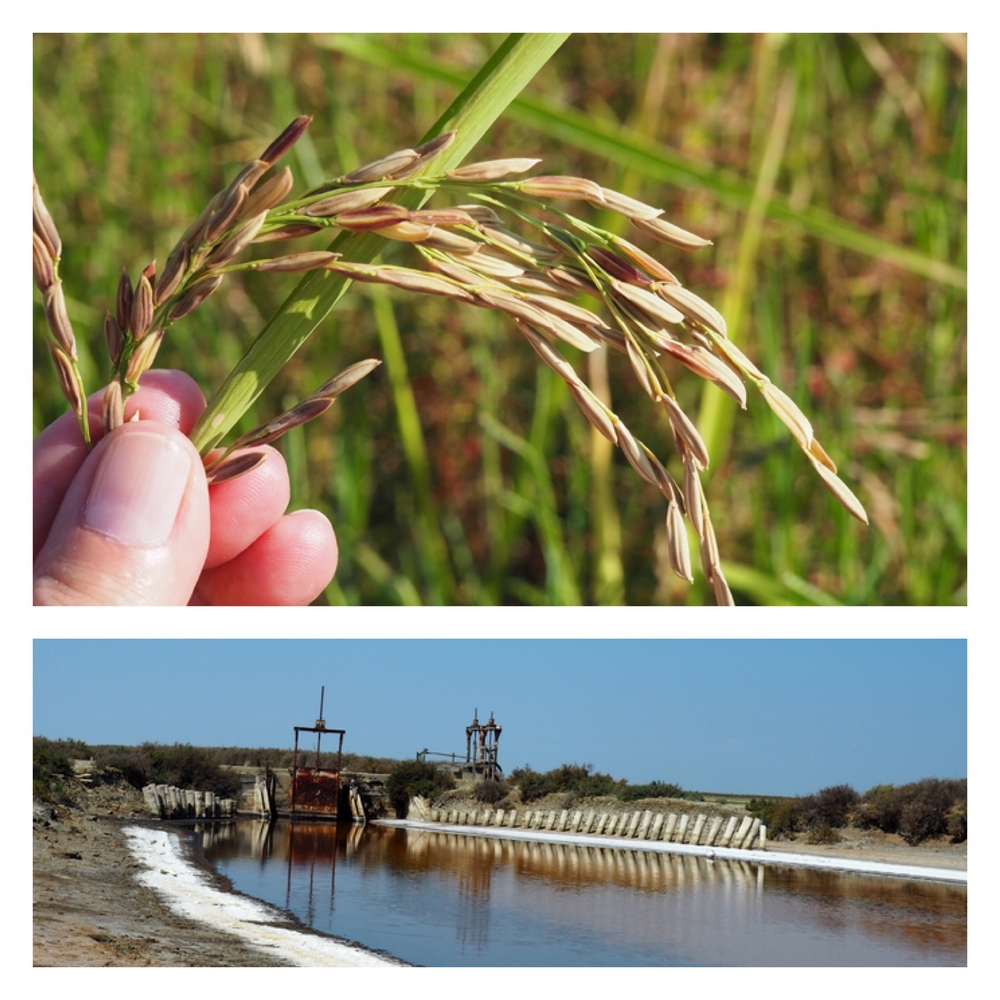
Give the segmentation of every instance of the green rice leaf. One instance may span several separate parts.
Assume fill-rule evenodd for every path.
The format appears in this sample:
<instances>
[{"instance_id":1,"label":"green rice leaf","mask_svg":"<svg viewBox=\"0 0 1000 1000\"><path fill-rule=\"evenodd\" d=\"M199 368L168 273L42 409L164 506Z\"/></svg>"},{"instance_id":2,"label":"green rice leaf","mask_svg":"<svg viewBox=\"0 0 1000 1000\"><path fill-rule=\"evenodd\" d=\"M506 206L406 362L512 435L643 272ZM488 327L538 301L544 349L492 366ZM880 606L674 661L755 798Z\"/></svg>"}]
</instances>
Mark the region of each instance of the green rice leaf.
<instances>
[{"instance_id":1,"label":"green rice leaf","mask_svg":"<svg viewBox=\"0 0 1000 1000\"><path fill-rule=\"evenodd\" d=\"M316 272L306 276L270 320L252 346L214 396L190 435L193 442L203 455L219 443L342 297L350 282L346 278L326 272ZM459 132L454 143L432 162L436 172L447 171L458 164L563 42L567 34L510 35L421 141L426 141L450 129ZM330 246L348 262L367 263L375 258L385 241L374 234L340 234ZM399 203L411 208L418 207L430 194L411 190L400 197Z\"/></svg>"}]
</instances>

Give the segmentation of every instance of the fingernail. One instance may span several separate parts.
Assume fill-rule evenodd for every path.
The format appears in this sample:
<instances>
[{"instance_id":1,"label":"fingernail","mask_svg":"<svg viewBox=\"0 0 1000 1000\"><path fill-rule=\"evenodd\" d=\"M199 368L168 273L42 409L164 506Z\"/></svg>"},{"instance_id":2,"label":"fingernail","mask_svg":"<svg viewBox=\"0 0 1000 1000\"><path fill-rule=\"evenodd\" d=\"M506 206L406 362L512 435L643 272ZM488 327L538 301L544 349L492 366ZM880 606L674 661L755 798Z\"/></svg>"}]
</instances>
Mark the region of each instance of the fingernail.
<instances>
[{"instance_id":1,"label":"fingernail","mask_svg":"<svg viewBox=\"0 0 1000 1000\"><path fill-rule=\"evenodd\" d=\"M172 532L185 492L191 467L190 456L179 443L157 434L136 432L120 435L109 443L96 474L83 512L83 525L128 545L151 548L164 544Z\"/></svg>"}]
</instances>

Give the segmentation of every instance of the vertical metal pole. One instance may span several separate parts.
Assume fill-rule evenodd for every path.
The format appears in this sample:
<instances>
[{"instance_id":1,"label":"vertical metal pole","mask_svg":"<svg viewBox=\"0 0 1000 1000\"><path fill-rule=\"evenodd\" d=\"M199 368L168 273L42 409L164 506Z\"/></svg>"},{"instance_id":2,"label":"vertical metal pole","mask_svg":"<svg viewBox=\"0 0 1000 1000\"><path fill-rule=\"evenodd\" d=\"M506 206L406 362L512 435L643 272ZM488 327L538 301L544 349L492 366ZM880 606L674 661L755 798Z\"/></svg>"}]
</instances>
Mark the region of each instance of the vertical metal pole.
<instances>
[{"instance_id":1,"label":"vertical metal pole","mask_svg":"<svg viewBox=\"0 0 1000 1000\"><path fill-rule=\"evenodd\" d=\"M321 699L319 715L317 722L317 730L321 725L325 725L323 714L324 701L325 695L325 684L321 688ZM317 771L320 767L320 752L322 732L317 732L316 763Z\"/></svg>"},{"instance_id":2,"label":"vertical metal pole","mask_svg":"<svg viewBox=\"0 0 1000 1000\"><path fill-rule=\"evenodd\" d=\"M298 752L299 732L298 727L295 727L295 742L293 758L293 768L291 794L291 802L290 807L293 814L295 811L295 790L298 766Z\"/></svg>"}]
</instances>

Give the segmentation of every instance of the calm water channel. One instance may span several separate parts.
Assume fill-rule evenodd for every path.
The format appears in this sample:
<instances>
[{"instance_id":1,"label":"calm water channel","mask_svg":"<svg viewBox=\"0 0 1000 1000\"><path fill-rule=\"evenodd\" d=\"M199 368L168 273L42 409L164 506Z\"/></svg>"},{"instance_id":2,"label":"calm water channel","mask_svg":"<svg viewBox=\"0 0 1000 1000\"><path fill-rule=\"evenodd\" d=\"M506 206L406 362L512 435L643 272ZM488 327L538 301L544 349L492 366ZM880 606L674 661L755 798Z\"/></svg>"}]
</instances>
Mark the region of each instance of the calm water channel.
<instances>
[{"instance_id":1,"label":"calm water channel","mask_svg":"<svg viewBox=\"0 0 1000 1000\"><path fill-rule=\"evenodd\" d=\"M248 820L203 832L205 855L240 891L284 908L315 929L386 951L411 963L432 966L963 965L966 961L966 888L948 885L628 851L506 841L397 829L279 821L274 825Z\"/></svg>"}]
</instances>

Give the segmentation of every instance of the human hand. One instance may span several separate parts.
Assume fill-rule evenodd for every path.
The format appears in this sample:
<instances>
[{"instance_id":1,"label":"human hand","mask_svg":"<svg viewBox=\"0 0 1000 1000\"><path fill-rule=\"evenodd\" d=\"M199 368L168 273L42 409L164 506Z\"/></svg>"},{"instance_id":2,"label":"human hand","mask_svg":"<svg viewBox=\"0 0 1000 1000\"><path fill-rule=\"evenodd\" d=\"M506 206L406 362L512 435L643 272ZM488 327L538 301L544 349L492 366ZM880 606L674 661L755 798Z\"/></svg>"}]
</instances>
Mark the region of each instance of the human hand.
<instances>
[{"instance_id":1,"label":"human hand","mask_svg":"<svg viewBox=\"0 0 1000 1000\"><path fill-rule=\"evenodd\" d=\"M206 403L197 385L182 371L153 370L143 376L139 390L126 404L126 422L138 410L141 420L122 425L87 452L74 415L64 414L34 441L34 603L50 605L301 605L314 600L332 579L337 563L337 544L330 522L318 511L304 510L285 515L291 489L284 460L273 448L261 448L268 458L252 472L209 488L200 456L186 437ZM90 397L91 426L99 428L102 392Z\"/></svg>"}]
</instances>

